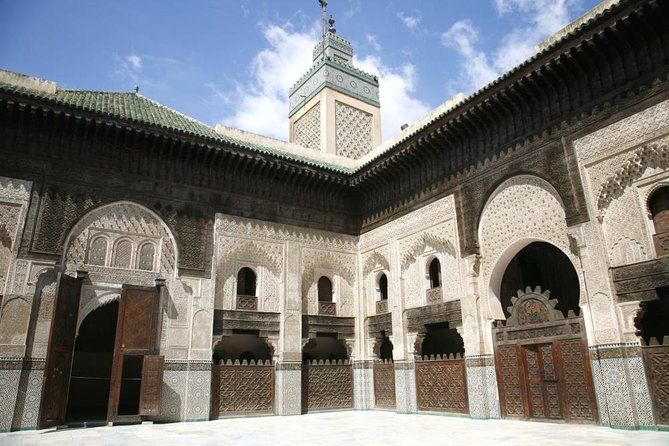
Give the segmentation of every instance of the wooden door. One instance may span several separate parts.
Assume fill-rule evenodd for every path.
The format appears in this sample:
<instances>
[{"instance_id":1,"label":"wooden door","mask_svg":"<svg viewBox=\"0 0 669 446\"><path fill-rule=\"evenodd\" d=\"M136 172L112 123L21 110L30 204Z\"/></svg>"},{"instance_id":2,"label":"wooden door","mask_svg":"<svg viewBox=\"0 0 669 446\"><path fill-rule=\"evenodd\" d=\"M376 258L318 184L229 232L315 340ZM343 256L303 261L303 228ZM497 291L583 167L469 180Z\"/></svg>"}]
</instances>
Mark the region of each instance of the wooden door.
<instances>
[{"instance_id":1,"label":"wooden door","mask_svg":"<svg viewBox=\"0 0 669 446\"><path fill-rule=\"evenodd\" d=\"M56 296L53 306L51 326L43 382L39 428L45 428L63 424L65 420L71 368L72 362L80 297L81 281L62 273L58 273Z\"/></svg>"},{"instance_id":2,"label":"wooden door","mask_svg":"<svg viewBox=\"0 0 669 446\"><path fill-rule=\"evenodd\" d=\"M121 297L117 326L115 350L112 371L108 416L108 422L127 421L140 421L142 416L154 415L159 412L160 398L162 391L163 357L153 355L158 349L158 325L160 296L158 289L129 286L124 286Z\"/></svg>"},{"instance_id":3,"label":"wooden door","mask_svg":"<svg viewBox=\"0 0 669 446\"><path fill-rule=\"evenodd\" d=\"M555 351L553 343L527 345L522 347L527 380L526 380L530 418L547 419L564 419L563 413L560 382L555 367L556 362Z\"/></svg>"}]
</instances>

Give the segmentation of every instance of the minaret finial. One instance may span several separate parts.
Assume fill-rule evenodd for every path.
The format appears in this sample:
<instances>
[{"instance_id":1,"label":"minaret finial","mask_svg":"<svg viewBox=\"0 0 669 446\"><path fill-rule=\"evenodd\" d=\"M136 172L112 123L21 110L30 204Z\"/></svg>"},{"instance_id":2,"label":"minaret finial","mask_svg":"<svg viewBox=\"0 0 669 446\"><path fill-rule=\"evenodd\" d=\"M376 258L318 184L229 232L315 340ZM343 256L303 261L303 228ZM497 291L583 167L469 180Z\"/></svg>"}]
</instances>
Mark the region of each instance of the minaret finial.
<instances>
[{"instance_id":1,"label":"minaret finial","mask_svg":"<svg viewBox=\"0 0 669 446\"><path fill-rule=\"evenodd\" d=\"M321 6L322 10L322 34L323 38L325 38L327 31L327 1L325 0L318 0Z\"/></svg>"}]
</instances>

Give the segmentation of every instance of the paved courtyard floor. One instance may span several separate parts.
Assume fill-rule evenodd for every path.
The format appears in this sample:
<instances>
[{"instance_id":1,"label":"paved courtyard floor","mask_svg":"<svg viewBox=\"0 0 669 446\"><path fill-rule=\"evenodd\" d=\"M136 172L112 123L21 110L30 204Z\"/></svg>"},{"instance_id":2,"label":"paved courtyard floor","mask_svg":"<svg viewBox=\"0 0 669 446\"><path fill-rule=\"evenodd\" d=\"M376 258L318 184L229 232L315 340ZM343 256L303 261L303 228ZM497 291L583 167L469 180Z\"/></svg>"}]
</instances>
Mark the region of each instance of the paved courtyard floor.
<instances>
[{"instance_id":1,"label":"paved courtyard floor","mask_svg":"<svg viewBox=\"0 0 669 446\"><path fill-rule=\"evenodd\" d=\"M529 445L538 446L565 445L602 445L669 446L669 432L616 430L600 426L493 420L478 421L470 419L428 415L401 415L390 412L352 412L311 413L303 416L238 418L204 422L125 426L54 430L30 431L0 434L0 445L72 445L76 446L99 445L175 445L184 446L207 445L225 446L238 445L354 445L418 445L422 446L443 445Z\"/></svg>"}]
</instances>

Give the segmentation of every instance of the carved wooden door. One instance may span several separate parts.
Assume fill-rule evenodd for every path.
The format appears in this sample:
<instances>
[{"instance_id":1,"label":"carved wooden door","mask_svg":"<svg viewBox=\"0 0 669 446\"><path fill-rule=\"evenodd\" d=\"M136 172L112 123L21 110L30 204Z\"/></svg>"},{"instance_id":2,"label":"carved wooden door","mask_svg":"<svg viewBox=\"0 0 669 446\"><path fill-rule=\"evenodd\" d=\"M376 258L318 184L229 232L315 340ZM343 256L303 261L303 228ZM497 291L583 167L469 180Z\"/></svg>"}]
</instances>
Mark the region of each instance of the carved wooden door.
<instances>
[{"instance_id":1,"label":"carved wooden door","mask_svg":"<svg viewBox=\"0 0 669 446\"><path fill-rule=\"evenodd\" d=\"M116 335L116 341L112 371L108 416L108 422L127 421L140 421L142 416L155 415L159 410L162 382L164 357L151 355L157 351L159 304L159 291L155 288L145 288L130 286L124 286L120 302Z\"/></svg>"},{"instance_id":2,"label":"carved wooden door","mask_svg":"<svg viewBox=\"0 0 669 446\"><path fill-rule=\"evenodd\" d=\"M44 428L63 424L65 420L71 368L72 362L80 297L81 282L77 279L58 272L56 296L53 306L51 327L44 374L43 379L41 411L39 421L39 427Z\"/></svg>"},{"instance_id":3,"label":"carved wooden door","mask_svg":"<svg viewBox=\"0 0 669 446\"><path fill-rule=\"evenodd\" d=\"M553 342L544 344L528 345L522 347L524 358L524 365L526 369L528 401L531 418L548 419L564 419L560 391L560 384L555 365L556 361Z\"/></svg>"}]
</instances>

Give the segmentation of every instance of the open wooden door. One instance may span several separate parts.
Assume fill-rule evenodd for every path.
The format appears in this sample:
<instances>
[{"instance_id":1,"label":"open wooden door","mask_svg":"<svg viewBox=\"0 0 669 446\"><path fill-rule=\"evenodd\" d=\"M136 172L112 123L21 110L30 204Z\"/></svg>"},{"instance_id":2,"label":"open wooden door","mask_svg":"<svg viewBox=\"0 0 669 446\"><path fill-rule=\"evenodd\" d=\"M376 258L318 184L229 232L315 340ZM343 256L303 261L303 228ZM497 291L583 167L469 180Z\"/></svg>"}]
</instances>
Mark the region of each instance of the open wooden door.
<instances>
[{"instance_id":1,"label":"open wooden door","mask_svg":"<svg viewBox=\"0 0 669 446\"><path fill-rule=\"evenodd\" d=\"M70 377L80 298L81 281L62 273L58 273L56 296L53 308L51 326L43 382L39 428L45 428L63 424L65 420Z\"/></svg>"},{"instance_id":2,"label":"open wooden door","mask_svg":"<svg viewBox=\"0 0 669 446\"><path fill-rule=\"evenodd\" d=\"M142 416L158 415L161 398L164 357L153 355L158 351L157 341L160 295L159 288L146 288L131 286L123 286L117 324L116 341L112 372L108 416L108 422L127 422L140 421Z\"/></svg>"}]
</instances>

